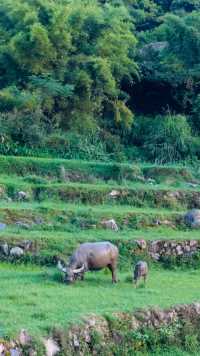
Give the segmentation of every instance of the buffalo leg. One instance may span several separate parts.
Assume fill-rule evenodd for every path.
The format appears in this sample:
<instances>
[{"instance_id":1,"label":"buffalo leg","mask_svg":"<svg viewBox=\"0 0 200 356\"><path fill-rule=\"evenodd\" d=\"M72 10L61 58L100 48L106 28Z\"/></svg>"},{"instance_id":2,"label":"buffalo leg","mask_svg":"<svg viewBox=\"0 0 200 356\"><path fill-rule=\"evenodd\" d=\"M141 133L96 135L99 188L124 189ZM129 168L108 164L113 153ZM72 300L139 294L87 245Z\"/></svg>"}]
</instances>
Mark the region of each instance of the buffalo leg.
<instances>
[{"instance_id":1,"label":"buffalo leg","mask_svg":"<svg viewBox=\"0 0 200 356\"><path fill-rule=\"evenodd\" d=\"M112 274L112 283L117 283L116 272L116 266L114 265L109 265L108 267Z\"/></svg>"}]
</instances>

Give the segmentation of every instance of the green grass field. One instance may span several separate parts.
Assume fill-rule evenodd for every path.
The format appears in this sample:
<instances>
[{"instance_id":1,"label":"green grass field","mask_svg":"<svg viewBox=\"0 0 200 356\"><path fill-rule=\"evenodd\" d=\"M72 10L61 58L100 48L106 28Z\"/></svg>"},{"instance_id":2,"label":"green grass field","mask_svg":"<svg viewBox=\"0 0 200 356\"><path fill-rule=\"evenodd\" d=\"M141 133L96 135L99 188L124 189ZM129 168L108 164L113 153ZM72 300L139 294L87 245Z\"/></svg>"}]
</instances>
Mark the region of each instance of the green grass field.
<instances>
[{"instance_id":1,"label":"green grass field","mask_svg":"<svg viewBox=\"0 0 200 356\"><path fill-rule=\"evenodd\" d=\"M130 280L132 273L130 267L130 271L119 273L119 281L117 285L111 284L111 277L109 272L87 273L85 281L78 281L72 285L66 285L62 283L61 275L55 269L32 267L34 266L11 266L7 264L1 264L0 269L1 280L0 311L0 328L2 335L15 335L19 329L24 328L28 330L33 334L46 334L54 325L65 327L72 322L80 322L80 317L91 313L100 314L108 314L119 311L131 311L139 307L145 307L155 305L162 307L168 307L173 304L178 303L190 303L199 299L199 271L185 271L183 272L151 269L148 282L145 289L141 283L141 288L135 289Z\"/></svg>"}]
</instances>

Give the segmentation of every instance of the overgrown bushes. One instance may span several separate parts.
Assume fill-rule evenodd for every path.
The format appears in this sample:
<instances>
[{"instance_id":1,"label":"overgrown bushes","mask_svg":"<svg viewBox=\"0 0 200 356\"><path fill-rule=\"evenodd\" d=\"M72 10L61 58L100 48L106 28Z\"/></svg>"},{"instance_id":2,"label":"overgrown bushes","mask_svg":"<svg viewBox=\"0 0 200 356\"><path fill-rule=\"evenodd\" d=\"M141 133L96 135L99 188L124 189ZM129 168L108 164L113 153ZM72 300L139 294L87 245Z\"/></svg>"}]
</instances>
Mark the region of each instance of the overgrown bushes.
<instances>
[{"instance_id":1,"label":"overgrown bushes","mask_svg":"<svg viewBox=\"0 0 200 356\"><path fill-rule=\"evenodd\" d=\"M135 123L133 130L133 143L142 149L144 157L151 161L162 163L179 161L183 159L189 159L194 153L198 151L198 143L193 136L189 125L185 116L181 115L173 115L169 114L163 116L159 115L153 118L147 117L138 117Z\"/></svg>"}]
</instances>

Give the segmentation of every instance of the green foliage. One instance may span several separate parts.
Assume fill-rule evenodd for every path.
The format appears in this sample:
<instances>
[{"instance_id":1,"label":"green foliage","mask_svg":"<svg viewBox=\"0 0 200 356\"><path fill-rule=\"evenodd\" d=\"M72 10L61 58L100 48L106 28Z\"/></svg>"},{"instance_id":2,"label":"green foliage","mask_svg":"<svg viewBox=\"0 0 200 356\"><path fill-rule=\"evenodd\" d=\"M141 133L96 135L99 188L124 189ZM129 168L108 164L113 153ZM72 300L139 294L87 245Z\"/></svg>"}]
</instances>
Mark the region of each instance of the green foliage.
<instances>
[{"instance_id":1,"label":"green foliage","mask_svg":"<svg viewBox=\"0 0 200 356\"><path fill-rule=\"evenodd\" d=\"M170 162L191 158L195 160L200 158L199 90L200 74L199 58L200 54L200 9L199 0L67 0L54 1L30 0L1 0L0 16L0 153L16 155L58 156L64 158L97 159L107 161L113 159L119 161L128 160L154 160L160 162ZM145 126L145 138L138 130L134 122L146 114ZM188 148L188 142L193 135L192 146ZM159 129L163 133L158 140ZM181 129L181 139L177 134ZM169 112L173 113L169 121ZM156 117L152 121L147 117Z\"/></svg>"},{"instance_id":2,"label":"green foliage","mask_svg":"<svg viewBox=\"0 0 200 356\"><path fill-rule=\"evenodd\" d=\"M199 252L195 252L197 253L187 255L175 256L171 255L171 256L162 257L161 260L161 261L166 268L176 269L177 267L186 268L190 267L191 268L199 268L200 266L200 254Z\"/></svg>"},{"instance_id":3,"label":"green foliage","mask_svg":"<svg viewBox=\"0 0 200 356\"><path fill-rule=\"evenodd\" d=\"M173 115L169 114L164 116L157 116L154 118L138 118L135 130L133 127L133 138L145 151L145 156L147 156L149 160L159 163L173 162L185 159L191 156L191 152L193 139L190 127L185 116L179 115Z\"/></svg>"},{"instance_id":4,"label":"green foliage","mask_svg":"<svg viewBox=\"0 0 200 356\"><path fill-rule=\"evenodd\" d=\"M113 125L117 125L118 121L123 122L125 126L130 126L133 117L123 101L119 100L120 92L119 82L124 78L129 78L136 73L137 69L133 57L136 40L124 5L117 8L111 6L101 7L97 1L62 1L58 3L47 1L26 2L19 0L14 3L9 0L2 0L1 7L0 32L3 40L0 44L0 59L3 76L0 82L0 109L5 112L20 109L18 115L21 116L21 111L28 109L30 117L39 111L43 116L43 122L48 129L56 127L67 129L71 128L91 130L97 127L96 117L112 102L113 112L118 111Z\"/></svg>"}]
</instances>

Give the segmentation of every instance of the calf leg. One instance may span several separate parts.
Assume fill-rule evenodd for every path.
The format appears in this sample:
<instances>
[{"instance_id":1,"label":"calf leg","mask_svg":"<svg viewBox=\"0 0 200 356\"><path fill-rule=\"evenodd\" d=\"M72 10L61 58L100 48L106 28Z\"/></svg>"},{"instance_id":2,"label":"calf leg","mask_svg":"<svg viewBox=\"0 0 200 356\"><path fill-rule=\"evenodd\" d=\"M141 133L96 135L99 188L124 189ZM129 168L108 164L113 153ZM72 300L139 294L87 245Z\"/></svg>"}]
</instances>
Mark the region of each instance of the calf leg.
<instances>
[{"instance_id":1,"label":"calf leg","mask_svg":"<svg viewBox=\"0 0 200 356\"><path fill-rule=\"evenodd\" d=\"M108 267L112 274L112 283L117 283L116 272L116 265L114 265L110 264L109 266L108 264Z\"/></svg>"},{"instance_id":2,"label":"calf leg","mask_svg":"<svg viewBox=\"0 0 200 356\"><path fill-rule=\"evenodd\" d=\"M143 276L144 282L145 287L146 286L146 282L147 276L145 275Z\"/></svg>"}]
</instances>

